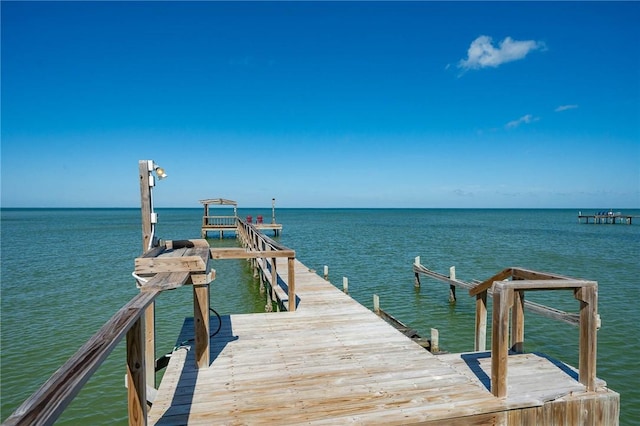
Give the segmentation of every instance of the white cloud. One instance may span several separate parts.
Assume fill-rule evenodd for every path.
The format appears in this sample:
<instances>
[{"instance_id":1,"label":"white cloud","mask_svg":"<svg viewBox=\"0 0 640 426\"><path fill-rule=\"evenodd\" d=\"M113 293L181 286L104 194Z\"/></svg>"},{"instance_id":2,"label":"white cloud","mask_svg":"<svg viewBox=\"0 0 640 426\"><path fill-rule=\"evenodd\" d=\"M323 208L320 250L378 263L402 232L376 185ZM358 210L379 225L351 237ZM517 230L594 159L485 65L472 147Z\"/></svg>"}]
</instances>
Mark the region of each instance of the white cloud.
<instances>
[{"instance_id":1,"label":"white cloud","mask_svg":"<svg viewBox=\"0 0 640 426\"><path fill-rule=\"evenodd\" d=\"M530 52L535 50L544 49L545 45L541 42L532 40L518 41L514 40L510 37L507 37L499 43L499 47L495 47L492 43L492 38L482 34L471 43L467 53L467 59L459 60L458 67L464 70L477 69L488 67L497 67L501 64L522 59Z\"/></svg>"},{"instance_id":2,"label":"white cloud","mask_svg":"<svg viewBox=\"0 0 640 426\"><path fill-rule=\"evenodd\" d=\"M537 121L540 119L537 117L535 117L530 114L527 114L515 120L511 121L504 126L509 129L511 128L515 128L521 125L522 124L529 124Z\"/></svg>"},{"instance_id":3,"label":"white cloud","mask_svg":"<svg viewBox=\"0 0 640 426\"><path fill-rule=\"evenodd\" d=\"M555 110L555 112L560 112L572 109L574 109L578 108L578 105L560 105L562 106L558 106Z\"/></svg>"}]
</instances>

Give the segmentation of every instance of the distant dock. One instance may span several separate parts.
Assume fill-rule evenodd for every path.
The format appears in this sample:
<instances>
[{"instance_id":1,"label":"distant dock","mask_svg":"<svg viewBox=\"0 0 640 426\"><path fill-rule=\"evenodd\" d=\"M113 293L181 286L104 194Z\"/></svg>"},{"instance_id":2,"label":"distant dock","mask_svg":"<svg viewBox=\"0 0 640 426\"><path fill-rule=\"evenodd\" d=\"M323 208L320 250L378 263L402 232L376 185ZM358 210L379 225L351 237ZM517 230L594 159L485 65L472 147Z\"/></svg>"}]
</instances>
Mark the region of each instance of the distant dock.
<instances>
[{"instance_id":1,"label":"distant dock","mask_svg":"<svg viewBox=\"0 0 640 426\"><path fill-rule=\"evenodd\" d=\"M578 217L578 222L588 224L590 223L595 224L624 224L631 225L634 217L635 216L622 214L621 212L615 212L611 211L602 211L591 214L582 214L582 212L579 212Z\"/></svg>"},{"instance_id":2,"label":"distant dock","mask_svg":"<svg viewBox=\"0 0 640 426\"><path fill-rule=\"evenodd\" d=\"M200 203L204 205L204 212L202 221L201 238L207 238L209 232L218 232L220 239L224 238L224 232L235 232L238 227L238 222L239 217L237 211L237 201L220 198L200 200ZM253 223L255 227L261 231L273 230L274 236L278 236L282 230L282 224L277 224L275 220L275 199L272 199L272 214L271 223L265 223L262 215L256 216L254 224L252 216L246 216L246 222ZM233 208L233 214L229 215L211 215L211 206L228 206Z\"/></svg>"}]
</instances>

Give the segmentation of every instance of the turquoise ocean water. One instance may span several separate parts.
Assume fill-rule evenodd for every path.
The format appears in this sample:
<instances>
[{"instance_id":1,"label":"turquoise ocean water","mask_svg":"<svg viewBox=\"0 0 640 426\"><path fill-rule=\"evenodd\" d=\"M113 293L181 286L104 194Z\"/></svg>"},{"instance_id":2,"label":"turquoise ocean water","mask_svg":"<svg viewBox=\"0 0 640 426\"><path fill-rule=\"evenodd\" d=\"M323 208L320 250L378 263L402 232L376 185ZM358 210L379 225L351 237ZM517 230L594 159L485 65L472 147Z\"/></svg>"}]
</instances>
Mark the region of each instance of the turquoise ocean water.
<instances>
[{"instance_id":1,"label":"turquoise ocean water","mask_svg":"<svg viewBox=\"0 0 640 426\"><path fill-rule=\"evenodd\" d=\"M451 353L473 350L474 301L459 289L457 304L448 304L448 285L422 277L422 288L414 289L412 267L414 257L420 256L423 265L446 274L454 264L458 278L465 280L484 279L507 267L518 266L593 280L599 283L599 309L603 323L598 335L597 375L621 395L621 425L632 425L640 416L640 341L639 337L640 217L634 225L595 225L577 224L578 210L370 209L277 209L277 221L285 227L278 241L296 250L297 258L322 275L324 264L329 267L329 280L341 288L343 276L349 279L350 296L371 309L373 294L379 294L382 308L427 336L431 327L440 329L440 346ZM34 391L138 291L131 275L134 259L141 251L141 223L139 209L3 209L1 220L1 372L1 417L2 421ZM124 343L120 344L61 417L58 424L126 424L125 356ZM259 312L265 306L245 261L213 261L218 277L212 284L211 304L221 314ZM524 350L543 352L577 366L578 358L578 328L527 313ZM184 317L192 315L191 290L182 289L163 293L157 301L157 355L171 351ZM159 209L158 236L165 239L199 238L202 210L198 209ZM571 311L578 310L578 304L569 293L537 293L526 298ZM271 221L271 208L261 209L239 209L239 215L263 215L266 221ZM236 246L236 239L210 237L211 245ZM627 210L623 212L640 216L640 210Z\"/></svg>"}]
</instances>

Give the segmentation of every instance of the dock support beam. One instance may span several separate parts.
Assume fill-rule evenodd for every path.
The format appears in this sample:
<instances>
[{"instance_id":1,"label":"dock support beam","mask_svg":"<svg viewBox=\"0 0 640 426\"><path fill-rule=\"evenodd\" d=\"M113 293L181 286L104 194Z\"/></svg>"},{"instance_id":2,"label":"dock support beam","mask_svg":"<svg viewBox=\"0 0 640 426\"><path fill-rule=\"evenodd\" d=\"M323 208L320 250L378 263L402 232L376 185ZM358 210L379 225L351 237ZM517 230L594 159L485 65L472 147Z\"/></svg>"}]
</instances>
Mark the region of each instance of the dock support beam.
<instances>
[{"instance_id":1,"label":"dock support beam","mask_svg":"<svg viewBox=\"0 0 640 426\"><path fill-rule=\"evenodd\" d=\"M486 341L487 319L487 291L484 291L477 295L476 296L476 304L475 327L475 334L474 351L486 351Z\"/></svg>"},{"instance_id":2,"label":"dock support beam","mask_svg":"<svg viewBox=\"0 0 640 426\"><path fill-rule=\"evenodd\" d=\"M209 284L203 284L199 285L193 284L194 312L195 358L196 368L205 368L209 366L210 358L209 342L210 326L209 301Z\"/></svg>"},{"instance_id":3,"label":"dock support beam","mask_svg":"<svg viewBox=\"0 0 640 426\"><path fill-rule=\"evenodd\" d=\"M127 375L128 413L129 425L146 425L147 418L146 385L145 372L146 368L145 363L145 357L144 318L138 318L126 334L127 366Z\"/></svg>"},{"instance_id":4,"label":"dock support beam","mask_svg":"<svg viewBox=\"0 0 640 426\"><path fill-rule=\"evenodd\" d=\"M153 162L150 160L139 160L139 172L141 203L142 237L143 254L148 251L153 244L153 240L154 236L152 218L153 209L152 188L155 184L151 174L153 167ZM152 301L145 310L144 319L144 331L145 335L144 342L145 346L144 351L146 374L146 385L155 389L155 302Z\"/></svg>"},{"instance_id":5,"label":"dock support beam","mask_svg":"<svg viewBox=\"0 0 640 426\"><path fill-rule=\"evenodd\" d=\"M288 283L287 281L288 289L288 311L292 312L296 310L295 280L295 271L294 264L295 258L289 256L288 261L288 268L287 275Z\"/></svg>"}]
</instances>

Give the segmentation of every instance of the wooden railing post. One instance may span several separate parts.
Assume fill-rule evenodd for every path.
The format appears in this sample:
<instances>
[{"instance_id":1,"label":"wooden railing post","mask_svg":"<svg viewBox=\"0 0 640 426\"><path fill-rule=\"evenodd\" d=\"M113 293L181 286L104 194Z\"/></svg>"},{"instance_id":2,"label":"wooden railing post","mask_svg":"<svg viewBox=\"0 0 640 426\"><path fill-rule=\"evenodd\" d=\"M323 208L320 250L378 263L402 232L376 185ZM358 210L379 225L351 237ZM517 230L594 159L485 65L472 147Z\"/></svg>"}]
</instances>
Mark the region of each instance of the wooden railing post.
<instances>
[{"instance_id":1,"label":"wooden railing post","mask_svg":"<svg viewBox=\"0 0 640 426\"><path fill-rule=\"evenodd\" d=\"M492 337L491 368L491 391L494 396L499 397L505 397L507 393L507 371L509 320L509 310L513 303L513 290L509 288L505 288L501 282L494 282L493 291Z\"/></svg>"},{"instance_id":2,"label":"wooden railing post","mask_svg":"<svg viewBox=\"0 0 640 426\"><path fill-rule=\"evenodd\" d=\"M193 284L194 311L195 355L196 368L205 368L209 366L210 359L209 352L210 354L209 336L210 332L209 295L209 284Z\"/></svg>"},{"instance_id":3,"label":"wooden railing post","mask_svg":"<svg viewBox=\"0 0 640 426\"><path fill-rule=\"evenodd\" d=\"M474 351L486 351L486 340L487 318L487 291L485 290L476 296L476 305L475 328L475 334Z\"/></svg>"},{"instance_id":4,"label":"wooden railing post","mask_svg":"<svg viewBox=\"0 0 640 426\"><path fill-rule=\"evenodd\" d=\"M138 318L127 333L126 338L127 355L128 413L129 425L147 425L146 378L145 357L144 318Z\"/></svg>"},{"instance_id":5,"label":"wooden railing post","mask_svg":"<svg viewBox=\"0 0 640 426\"><path fill-rule=\"evenodd\" d=\"M513 308L511 314L511 350L517 353L523 353L524 349L524 290L515 290L513 294L514 296Z\"/></svg>"},{"instance_id":6,"label":"wooden railing post","mask_svg":"<svg viewBox=\"0 0 640 426\"><path fill-rule=\"evenodd\" d=\"M289 256L288 261L288 292L289 304L288 311L291 312L295 311L296 307L295 284L295 271L294 264L295 258Z\"/></svg>"},{"instance_id":7,"label":"wooden railing post","mask_svg":"<svg viewBox=\"0 0 640 426\"><path fill-rule=\"evenodd\" d=\"M274 256L271 260L272 267L271 270L271 289L270 287L271 295L271 301L276 300L275 287L277 284L278 275L277 274L277 268L276 259ZM268 308L272 308L271 303Z\"/></svg>"},{"instance_id":8,"label":"wooden railing post","mask_svg":"<svg viewBox=\"0 0 640 426\"><path fill-rule=\"evenodd\" d=\"M596 369L597 329L598 325L597 302L598 297L597 290L597 286L585 286L575 290L574 295L580 302L580 326L579 349L579 381L586 386L587 391L595 391Z\"/></svg>"}]
</instances>

